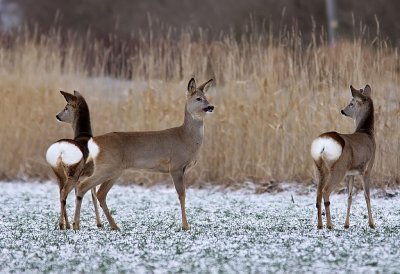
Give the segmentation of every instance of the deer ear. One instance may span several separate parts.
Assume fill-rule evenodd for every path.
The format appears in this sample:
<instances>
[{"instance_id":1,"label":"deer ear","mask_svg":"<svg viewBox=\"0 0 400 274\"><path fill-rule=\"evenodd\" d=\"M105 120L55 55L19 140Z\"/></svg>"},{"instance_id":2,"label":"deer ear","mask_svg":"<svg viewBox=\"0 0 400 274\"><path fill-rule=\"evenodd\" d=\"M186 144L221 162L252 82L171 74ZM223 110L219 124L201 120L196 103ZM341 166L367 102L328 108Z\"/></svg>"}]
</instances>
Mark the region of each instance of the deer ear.
<instances>
[{"instance_id":1,"label":"deer ear","mask_svg":"<svg viewBox=\"0 0 400 274\"><path fill-rule=\"evenodd\" d=\"M351 84L350 86L351 92L356 91L360 91L356 89L355 89Z\"/></svg>"},{"instance_id":2,"label":"deer ear","mask_svg":"<svg viewBox=\"0 0 400 274\"><path fill-rule=\"evenodd\" d=\"M359 90L353 89L351 90L352 96L353 98L358 99L365 100L366 98L367 97L363 95Z\"/></svg>"},{"instance_id":3,"label":"deer ear","mask_svg":"<svg viewBox=\"0 0 400 274\"><path fill-rule=\"evenodd\" d=\"M187 90L190 95L193 95L196 91L196 83L194 78L191 78L188 84L188 86Z\"/></svg>"},{"instance_id":4,"label":"deer ear","mask_svg":"<svg viewBox=\"0 0 400 274\"><path fill-rule=\"evenodd\" d=\"M372 93L371 87L367 84L362 92L362 94L368 97L372 96L371 95L371 91Z\"/></svg>"},{"instance_id":5,"label":"deer ear","mask_svg":"<svg viewBox=\"0 0 400 274\"><path fill-rule=\"evenodd\" d=\"M75 98L77 97L69 93L62 91L59 92L64 96L65 100L69 103L75 102L77 98Z\"/></svg>"},{"instance_id":6,"label":"deer ear","mask_svg":"<svg viewBox=\"0 0 400 274\"><path fill-rule=\"evenodd\" d=\"M198 89L204 92L205 93L206 93L208 89L211 85L213 81L213 79L211 79L209 80L201 85L201 86L198 87Z\"/></svg>"},{"instance_id":7,"label":"deer ear","mask_svg":"<svg viewBox=\"0 0 400 274\"><path fill-rule=\"evenodd\" d=\"M75 97L82 97L83 99L83 97L78 91L74 90L74 93Z\"/></svg>"}]
</instances>

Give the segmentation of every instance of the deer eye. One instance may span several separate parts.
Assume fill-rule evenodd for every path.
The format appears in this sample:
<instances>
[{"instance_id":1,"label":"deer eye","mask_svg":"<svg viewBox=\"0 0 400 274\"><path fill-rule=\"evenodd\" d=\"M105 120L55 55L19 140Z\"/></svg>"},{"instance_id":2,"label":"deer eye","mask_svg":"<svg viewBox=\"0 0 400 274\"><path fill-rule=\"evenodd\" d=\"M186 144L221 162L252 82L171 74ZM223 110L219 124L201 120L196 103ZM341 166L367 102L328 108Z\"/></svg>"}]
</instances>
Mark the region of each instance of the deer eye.
<instances>
[{"instance_id":1,"label":"deer eye","mask_svg":"<svg viewBox=\"0 0 400 274\"><path fill-rule=\"evenodd\" d=\"M195 99L197 100L195 101L201 101L203 100L199 97Z\"/></svg>"}]
</instances>

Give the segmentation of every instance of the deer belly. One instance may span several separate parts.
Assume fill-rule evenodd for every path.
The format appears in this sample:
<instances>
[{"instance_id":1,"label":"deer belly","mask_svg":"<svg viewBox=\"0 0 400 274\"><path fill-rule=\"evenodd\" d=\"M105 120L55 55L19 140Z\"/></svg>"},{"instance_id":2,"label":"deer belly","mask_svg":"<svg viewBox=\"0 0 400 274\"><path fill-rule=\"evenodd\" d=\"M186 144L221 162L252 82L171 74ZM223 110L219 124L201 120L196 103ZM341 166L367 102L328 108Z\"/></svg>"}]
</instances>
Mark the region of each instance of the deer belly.
<instances>
[{"instance_id":1,"label":"deer belly","mask_svg":"<svg viewBox=\"0 0 400 274\"><path fill-rule=\"evenodd\" d=\"M350 175L354 176L357 175L361 175L361 172L358 170L352 169L354 170L348 170L346 173L346 175Z\"/></svg>"},{"instance_id":2,"label":"deer belly","mask_svg":"<svg viewBox=\"0 0 400 274\"><path fill-rule=\"evenodd\" d=\"M136 159L130 167L136 169L140 169L165 173L168 173L170 169L170 160L166 158L158 159L151 159L149 158L145 159Z\"/></svg>"}]
</instances>

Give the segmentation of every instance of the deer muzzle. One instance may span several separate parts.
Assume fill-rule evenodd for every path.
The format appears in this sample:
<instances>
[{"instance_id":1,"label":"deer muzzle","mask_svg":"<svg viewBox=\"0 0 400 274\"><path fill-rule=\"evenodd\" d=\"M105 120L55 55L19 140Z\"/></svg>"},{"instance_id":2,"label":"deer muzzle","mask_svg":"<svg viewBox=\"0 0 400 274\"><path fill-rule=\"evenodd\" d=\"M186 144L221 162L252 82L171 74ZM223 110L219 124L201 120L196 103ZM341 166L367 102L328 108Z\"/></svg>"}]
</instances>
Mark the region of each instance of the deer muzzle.
<instances>
[{"instance_id":1,"label":"deer muzzle","mask_svg":"<svg viewBox=\"0 0 400 274\"><path fill-rule=\"evenodd\" d=\"M208 106L202 110L206 111L204 112L213 112L214 108L214 106L210 105L211 106Z\"/></svg>"}]
</instances>

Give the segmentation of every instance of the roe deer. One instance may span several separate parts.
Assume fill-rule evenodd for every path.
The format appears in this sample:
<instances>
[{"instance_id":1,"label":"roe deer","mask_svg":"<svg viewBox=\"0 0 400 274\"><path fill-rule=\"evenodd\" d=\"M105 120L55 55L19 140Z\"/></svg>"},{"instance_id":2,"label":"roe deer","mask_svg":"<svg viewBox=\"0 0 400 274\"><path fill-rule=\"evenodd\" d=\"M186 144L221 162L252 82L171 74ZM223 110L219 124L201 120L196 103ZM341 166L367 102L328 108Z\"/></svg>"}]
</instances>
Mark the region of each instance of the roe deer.
<instances>
[{"instance_id":1,"label":"roe deer","mask_svg":"<svg viewBox=\"0 0 400 274\"><path fill-rule=\"evenodd\" d=\"M182 227L185 231L190 229L186 218L185 203L185 189L184 176L188 169L194 165L203 139L204 129L203 120L207 112L212 112L214 108L208 101L205 94L212 81L212 79L197 87L193 77L188 84L184 121L181 126L158 131L140 132L113 132L90 139L88 144L89 152L89 160L94 162L94 171L92 175L77 184L76 189L76 204L73 228L80 229L80 211L82 198L88 190L96 186L101 185L97 193L97 197L113 231L119 229L109 211L106 201L107 194L114 183L124 170L129 168L153 171L170 174L173 180L178 195L181 208L182 222Z\"/></svg>"},{"instance_id":2,"label":"roe deer","mask_svg":"<svg viewBox=\"0 0 400 274\"><path fill-rule=\"evenodd\" d=\"M89 176L93 171L93 163L85 164L88 154L88 150L87 145L88 141L92 136L89 109L83 96L78 92L74 90L74 95L60 91L66 100L67 104L62 112L56 115L58 121L72 124L74 132L74 139L62 139L52 144L48 149L46 154L46 158L57 178L60 191L60 204L61 210L59 224L60 229L70 228L66 210L66 200L70 192L75 186L80 176ZM97 189L92 188L92 198L96 216L96 222L98 227L103 227L99 215L97 201L95 194Z\"/></svg>"},{"instance_id":3,"label":"roe deer","mask_svg":"<svg viewBox=\"0 0 400 274\"><path fill-rule=\"evenodd\" d=\"M330 203L329 196L346 175L361 175L368 212L368 223L371 228L375 227L372 215L370 201L370 176L374 161L376 147L374 133L374 106L371 97L371 88L367 84L364 89L357 90L350 86L351 92L353 97L350 103L340 112L344 115L355 119L356 128L355 132L351 134L342 134L335 132L327 132L322 134L312 142L311 149L311 154L317 168L319 180L317 190L316 204L318 215L318 228L322 229L323 225L322 220L321 204L323 196L326 213L327 224L328 230L333 228L330 211ZM352 197L353 177L348 183L348 203L346 220L344 225L345 229L349 227L349 219Z\"/></svg>"}]
</instances>

